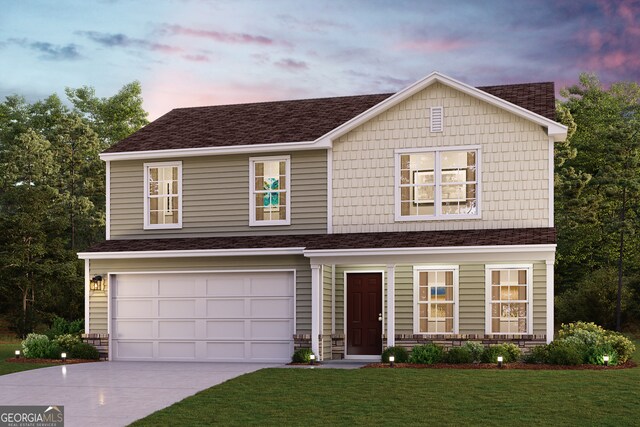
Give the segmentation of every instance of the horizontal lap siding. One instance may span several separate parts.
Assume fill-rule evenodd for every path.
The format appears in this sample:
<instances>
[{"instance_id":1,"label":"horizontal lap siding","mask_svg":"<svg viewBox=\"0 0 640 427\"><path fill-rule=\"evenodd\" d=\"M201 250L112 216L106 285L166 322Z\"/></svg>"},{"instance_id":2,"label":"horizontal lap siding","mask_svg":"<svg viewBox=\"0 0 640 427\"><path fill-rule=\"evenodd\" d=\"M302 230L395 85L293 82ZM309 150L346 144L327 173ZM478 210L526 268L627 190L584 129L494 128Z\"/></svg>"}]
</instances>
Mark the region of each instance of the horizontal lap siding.
<instances>
[{"instance_id":1,"label":"horizontal lap siding","mask_svg":"<svg viewBox=\"0 0 640 427\"><path fill-rule=\"evenodd\" d=\"M328 337L332 332L331 311L332 287L332 265L322 265L322 329L321 334ZM326 338L323 342L323 355L324 359L330 359L332 352L332 344L331 339Z\"/></svg>"},{"instance_id":2,"label":"horizontal lap siding","mask_svg":"<svg viewBox=\"0 0 640 427\"><path fill-rule=\"evenodd\" d=\"M287 256L278 257L272 256L253 257L185 258L150 259L101 260L90 260L90 275L111 273L136 272L189 271L228 270L296 269L296 329L298 334L310 333L311 325L311 275L309 262L305 257ZM107 333L107 296L103 293L91 293L89 303L90 333Z\"/></svg>"},{"instance_id":3,"label":"horizontal lap siding","mask_svg":"<svg viewBox=\"0 0 640 427\"><path fill-rule=\"evenodd\" d=\"M290 186L291 226L249 227L249 155L235 155L182 158L183 170L183 228L172 230L143 230L143 167L144 161L111 161L111 238L155 238L173 235L181 237L196 237L222 235L251 235L317 233L326 232L327 216L327 174L326 151L291 152L291 181Z\"/></svg>"},{"instance_id":4,"label":"horizontal lap siding","mask_svg":"<svg viewBox=\"0 0 640 427\"><path fill-rule=\"evenodd\" d=\"M485 330L485 264L461 264L459 272L459 298L460 302L459 309L459 330L461 334L484 334Z\"/></svg>"},{"instance_id":5,"label":"horizontal lap siding","mask_svg":"<svg viewBox=\"0 0 640 427\"><path fill-rule=\"evenodd\" d=\"M540 262L538 263L534 263L533 274L533 333L539 335L546 335L546 264Z\"/></svg>"}]
</instances>

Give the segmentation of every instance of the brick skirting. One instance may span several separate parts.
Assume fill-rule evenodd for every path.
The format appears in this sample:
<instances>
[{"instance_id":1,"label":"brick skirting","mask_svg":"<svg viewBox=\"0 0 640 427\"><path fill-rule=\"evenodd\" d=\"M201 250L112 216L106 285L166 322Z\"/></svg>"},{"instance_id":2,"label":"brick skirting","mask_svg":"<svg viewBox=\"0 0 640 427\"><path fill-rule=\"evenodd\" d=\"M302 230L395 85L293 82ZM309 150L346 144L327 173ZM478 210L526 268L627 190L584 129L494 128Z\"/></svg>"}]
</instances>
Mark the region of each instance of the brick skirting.
<instances>
[{"instance_id":1,"label":"brick skirting","mask_svg":"<svg viewBox=\"0 0 640 427\"><path fill-rule=\"evenodd\" d=\"M97 349L99 353L101 360L107 360L108 358L109 334L93 334L81 334L82 341L91 345Z\"/></svg>"},{"instance_id":2,"label":"brick skirting","mask_svg":"<svg viewBox=\"0 0 640 427\"><path fill-rule=\"evenodd\" d=\"M525 354L533 347L546 344L546 335L481 335L477 334L457 335L433 335L429 336L417 335L409 335L397 334L395 337L395 345L403 347L410 351L414 346L432 343L436 344L445 348L458 347L464 345L467 341L476 342L485 346L506 343L511 343L516 345L521 348Z\"/></svg>"}]
</instances>

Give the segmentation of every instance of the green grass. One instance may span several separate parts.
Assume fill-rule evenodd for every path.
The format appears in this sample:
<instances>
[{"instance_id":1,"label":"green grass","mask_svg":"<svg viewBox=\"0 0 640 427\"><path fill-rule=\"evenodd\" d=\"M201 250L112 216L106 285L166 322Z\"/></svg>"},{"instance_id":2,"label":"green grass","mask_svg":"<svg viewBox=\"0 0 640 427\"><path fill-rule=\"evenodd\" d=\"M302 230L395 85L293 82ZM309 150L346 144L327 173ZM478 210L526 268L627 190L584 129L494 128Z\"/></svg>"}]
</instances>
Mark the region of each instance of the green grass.
<instances>
[{"instance_id":1,"label":"green grass","mask_svg":"<svg viewBox=\"0 0 640 427\"><path fill-rule=\"evenodd\" d=\"M136 422L134 426L180 425L381 425L428 424L441 425L597 425L637 425L640 414L640 368L622 370L596 371L463 370L411 369L364 369L349 371L326 369L267 369L245 375L199 393ZM640 342L636 341L637 350L634 359L640 362Z\"/></svg>"},{"instance_id":2,"label":"green grass","mask_svg":"<svg viewBox=\"0 0 640 427\"><path fill-rule=\"evenodd\" d=\"M54 366L49 364L33 363L16 363L6 362L6 359L14 357L16 348L21 350L20 342L16 341L15 343L6 343L0 344L0 375L40 368L50 366Z\"/></svg>"}]
</instances>

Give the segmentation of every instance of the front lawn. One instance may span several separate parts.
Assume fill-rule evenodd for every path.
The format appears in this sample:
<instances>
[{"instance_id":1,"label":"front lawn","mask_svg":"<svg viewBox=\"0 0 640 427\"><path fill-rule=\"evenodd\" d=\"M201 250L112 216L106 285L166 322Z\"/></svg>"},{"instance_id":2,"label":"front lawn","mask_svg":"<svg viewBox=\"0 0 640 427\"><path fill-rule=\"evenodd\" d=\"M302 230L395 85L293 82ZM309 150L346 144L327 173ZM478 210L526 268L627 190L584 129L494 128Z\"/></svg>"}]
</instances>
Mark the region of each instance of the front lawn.
<instances>
[{"instance_id":1,"label":"front lawn","mask_svg":"<svg viewBox=\"0 0 640 427\"><path fill-rule=\"evenodd\" d=\"M137 422L134 426L223 424L228 425L347 425L395 425L428 423L438 425L511 425L516 424L566 425L635 425L640 414L640 368L612 371L543 371L511 370L363 369L350 371L327 369L267 369L240 377L199 393ZM636 341L637 350L633 360L640 361L640 342Z\"/></svg>"},{"instance_id":2,"label":"front lawn","mask_svg":"<svg viewBox=\"0 0 640 427\"><path fill-rule=\"evenodd\" d=\"M0 344L0 375L40 368L54 365L49 364L37 363L15 363L7 362L6 359L13 358L15 354L15 350L20 349L21 351L21 345L19 341L14 342L16 343L4 343Z\"/></svg>"}]
</instances>

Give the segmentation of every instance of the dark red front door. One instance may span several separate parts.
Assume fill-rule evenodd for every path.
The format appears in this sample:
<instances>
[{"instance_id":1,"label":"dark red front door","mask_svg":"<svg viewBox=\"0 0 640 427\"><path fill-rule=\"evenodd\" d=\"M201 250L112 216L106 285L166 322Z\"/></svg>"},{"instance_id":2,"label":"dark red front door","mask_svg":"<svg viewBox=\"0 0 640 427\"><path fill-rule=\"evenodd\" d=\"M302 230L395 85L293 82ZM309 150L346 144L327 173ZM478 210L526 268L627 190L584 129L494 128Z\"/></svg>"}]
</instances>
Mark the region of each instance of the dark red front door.
<instances>
[{"instance_id":1,"label":"dark red front door","mask_svg":"<svg viewBox=\"0 0 640 427\"><path fill-rule=\"evenodd\" d=\"M381 320L382 310L382 273L347 273L347 355L380 355L382 348L382 324Z\"/></svg>"}]
</instances>

